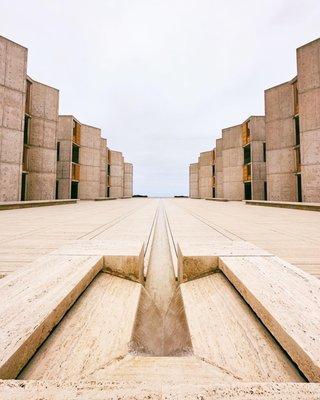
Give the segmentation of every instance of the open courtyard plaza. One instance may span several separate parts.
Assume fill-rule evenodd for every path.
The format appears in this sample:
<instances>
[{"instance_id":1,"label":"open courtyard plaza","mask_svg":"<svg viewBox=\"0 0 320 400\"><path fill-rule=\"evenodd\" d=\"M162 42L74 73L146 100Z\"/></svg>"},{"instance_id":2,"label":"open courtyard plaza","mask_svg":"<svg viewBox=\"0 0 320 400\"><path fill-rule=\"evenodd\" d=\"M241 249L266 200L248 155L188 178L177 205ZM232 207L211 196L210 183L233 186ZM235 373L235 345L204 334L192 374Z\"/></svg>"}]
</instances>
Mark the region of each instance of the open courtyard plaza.
<instances>
[{"instance_id":1,"label":"open courtyard plaza","mask_svg":"<svg viewBox=\"0 0 320 400\"><path fill-rule=\"evenodd\" d=\"M320 399L320 212L247 205L241 202L218 202L190 199L135 198L112 201L82 201L70 204L0 211L0 339L0 399L134 399L186 398L250 400L293 399Z\"/></svg>"}]
</instances>

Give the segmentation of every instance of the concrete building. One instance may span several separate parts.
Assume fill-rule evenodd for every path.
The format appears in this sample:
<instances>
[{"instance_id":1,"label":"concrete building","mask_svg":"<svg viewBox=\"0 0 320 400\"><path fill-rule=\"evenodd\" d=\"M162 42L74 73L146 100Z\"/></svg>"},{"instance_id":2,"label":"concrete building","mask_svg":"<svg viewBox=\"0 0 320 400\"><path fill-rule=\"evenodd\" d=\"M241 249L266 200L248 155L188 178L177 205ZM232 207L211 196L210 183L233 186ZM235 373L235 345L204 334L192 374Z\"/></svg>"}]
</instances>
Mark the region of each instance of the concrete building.
<instances>
[{"instance_id":1,"label":"concrete building","mask_svg":"<svg viewBox=\"0 0 320 400\"><path fill-rule=\"evenodd\" d=\"M302 195L302 200L306 202L320 202L320 38L297 49L297 70L298 78L296 94L298 98L298 115L295 119L296 132L295 136L297 141L299 135L301 139L299 143L295 143L296 149L300 143L301 152L301 160L297 159L296 164L301 163L301 168L302 182L299 182L299 175L297 175L297 185L301 185ZM296 156L299 156L297 148Z\"/></svg>"},{"instance_id":2,"label":"concrete building","mask_svg":"<svg viewBox=\"0 0 320 400\"><path fill-rule=\"evenodd\" d=\"M244 196L243 181L243 161L242 134L242 125L237 125L222 130L222 147L223 191L224 197L229 200L242 200Z\"/></svg>"},{"instance_id":3,"label":"concrete building","mask_svg":"<svg viewBox=\"0 0 320 400\"><path fill-rule=\"evenodd\" d=\"M3 37L0 37L0 201L16 201L20 200L21 192L22 168L23 137L26 96L27 84L26 86L27 60L27 49Z\"/></svg>"},{"instance_id":4,"label":"concrete building","mask_svg":"<svg viewBox=\"0 0 320 400\"><path fill-rule=\"evenodd\" d=\"M224 197L223 184L223 157L222 159L223 143L222 138L216 140L215 157L215 192L216 198L222 198Z\"/></svg>"},{"instance_id":5,"label":"concrete building","mask_svg":"<svg viewBox=\"0 0 320 400\"><path fill-rule=\"evenodd\" d=\"M199 198L199 168L198 163L194 163L189 165L189 197L192 198Z\"/></svg>"},{"instance_id":6,"label":"concrete building","mask_svg":"<svg viewBox=\"0 0 320 400\"><path fill-rule=\"evenodd\" d=\"M122 197L132 197L133 193L133 165L130 163L126 163L125 161L124 166L124 196Z\"/></svg>"},{"instance_id":7,"label":"concrete building","mask_svg":"<svg viewBox=\"0 0 320 400\"><path fill-rule=\"evenodd\" d=\"M55 199L56 195L56 152L59 97L59 91L44 84L35 81L28 77L26 84L26 95L24 129L23 154L21 190L21 200L48 200Z\"/></svg>"},{"instance_id":8,"label":"concrete building","mask_svg":"<svg viewBox=\"0 0 320 400\"><path fill-rule=\"evenodd\" d=\"M122 198L124 195L124 158L121 152L112 150L109 150L110 164L110 175L109 179L110 191L110 197L115 198Z\"/></svg>"},{"instance_id":9,"label":"concrete building","mask_svg":"<svg viewBox=\"0 0 320 400\"><path fill-rule=\"evenodd\" d=\"M199 198L210 198L215 197L214 177L215 159L215 151L213 150L200 153L198 160L199 182Z\"/></svg>"},{"instance_id":10,"label":"concrete building","mask_svg":"<svg viewBox=\"0 0 320 400\"><path fill-rule=\"evenodd\" d=\"M108 155L107 140L101 137L100 142L100 196L101 198L108 197L107 195L108 181Z\"/></svg>"}]
</instances>

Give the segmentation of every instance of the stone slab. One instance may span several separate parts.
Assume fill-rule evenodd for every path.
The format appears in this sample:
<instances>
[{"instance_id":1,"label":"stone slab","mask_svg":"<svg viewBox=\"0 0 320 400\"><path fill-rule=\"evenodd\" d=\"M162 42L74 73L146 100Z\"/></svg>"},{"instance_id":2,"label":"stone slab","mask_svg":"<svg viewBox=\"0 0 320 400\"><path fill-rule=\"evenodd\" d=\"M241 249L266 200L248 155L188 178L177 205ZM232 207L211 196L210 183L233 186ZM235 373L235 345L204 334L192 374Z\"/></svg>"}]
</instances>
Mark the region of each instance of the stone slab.
<instances>
[{"instance_id":1,"label":"stone slab","mask_svg":"<svg viewBox=\"0 0 320 400\"><path fill-rule=\"evenodd\" d=\"M300 382L305 381L285 353L234 288L221 272L188 282L180 285L194 355L214 366L222 375L222 382L242 381L247 382Z\"/></svg>"},{"instance_id":2,"label":"stone slab","mask_svg":"<svg viewBox=\"0 0 320 400\"><path fill-rule=\"evenodd\" d=\"M104 271L115 275L138 282L144 283L144 245L142 241L120 240L115 241L111 240L98 240L79 240L58 249L52 254L68 255L95 256L104 256Z\"/></svg>"},{"instance_id":3,"label":"stone slab","mask_svg":"<svg viewBox=\"0 0 320 400\"><path fill-rule=\"evenodd\" d=\"M1 202L0 205L0 211L2 210L6 210L17 209L34 207L53 206L58 205L73 204L77 203L77 199L63 199L59 200L47 200L29 201L7 202Z\"/></svg>"},{"instance_id":4,"label":"stone slab","mask_svg":"<svg viewBox=\"0 0 320 400\"><path fill-rule=\"evenodd\" d=\"M118 198L112 197L102 197L104 198L100 197L102 198L95 198L94 201L106 201L111 200L115 200Z\"/></svg>"},{"instance_id":5,"label":"stone slab","mask_svg":"<svg viewBox=\"0 0 320 400\"><path fill-rule=\"evenodd\" d=\"M107 375L106 370L114 361L123 359L130 349L131 341L138 304L142 288L140 284L101 272L97 275L89 286L69 311L67 315L59 324L20 374L18 379L77 381L85 380L89 381L104 380Z\"/></svg>"},{"instance_id":6,"label":"stone slab","mask_svg":"<svg viewBox=\"0 0 320 400\"><path fill-rule=\"evenodd\" d=\"M312 382L320 382L320 348L319 344L320 326L320 284L319 280L277 257L221 257L219 267L272 334L308 379Z\"/></svg>"},{"instance_id":7,"label":"stone slab","mask_svg":"<svg viewBox=\"0 0 320 400\"><path fill-rule=\"evenodd\" d=\"M213 201L228 202L229 200L225 198L206 198L205 200Z\"/></svg>"},{"instance_id":8,"label":"stone slab","mask_svg":"<svg viewBox=\"0 0 320 400\"><path fill-rule=\"evenodd\" d=\"M254 200L245 200L245 204L250 205L265 206L270 207L274 207L287 208L304 210L313 211L320 211L320 203L315 203L293 202L286 202L266 201L258 200L260 201Z\"/></svg>"},{"instance_id":9,"label":"stone slab","mask_svg":"<svg viewBox=\"0 0 320 400\"><path fill-rule=\"evenodd\" d=\"M90 283L103 266L103 260L101 256L77 256L49 255L40 259L29 267L3 278L0 282L0 301L2 305L0 312L0 378L5 379L15 378L46 338L83 291Z\"/></svg>"},{"instance_id":10,"label":"stone slab","mask_svg":"<svg viewBox=\"0 0 320 400\"><path fill-rule=\"evenodd\" d=\"M272 256L269 252L245 241L220 241L204 243L205 242L187 241L180 240L177 245L178 261L178 278L180 282L184 282L204 276L213 272L218 269L219 261L218 263L219 257L236 256L256 256L260 255L267 256Z\"/></svg>"}]
</instances>

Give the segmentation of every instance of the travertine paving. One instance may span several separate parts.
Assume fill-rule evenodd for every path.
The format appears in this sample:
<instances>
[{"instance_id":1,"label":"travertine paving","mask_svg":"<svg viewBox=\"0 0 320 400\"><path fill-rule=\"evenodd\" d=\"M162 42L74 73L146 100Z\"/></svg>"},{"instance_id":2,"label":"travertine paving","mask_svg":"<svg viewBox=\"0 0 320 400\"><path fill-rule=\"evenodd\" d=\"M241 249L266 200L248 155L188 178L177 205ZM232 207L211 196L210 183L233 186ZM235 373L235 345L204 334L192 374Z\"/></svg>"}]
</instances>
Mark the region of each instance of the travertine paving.
<instances>
[{"instance_id":1,"label":"travertine paving","mask_svg":"<svg viewBox=\"0 0 320 400\"><path fill-rule=\"evenodd\" d=\"M320 280L298 268L277 257L277 239L301 258L311 249L316 265L320 262L316 249L320 236L318 220L313 212L277 209L271 209L267 219L262 207L258 209L239 203L210 202L184 199L133 199L110 202L82 202L76 205L50 207L51 213L44 215L40 209L3 211L0 217L11 223L9 230L1 230L0 258L5 276L0 281L0 303L6 304L0 311L0 380L0 398L31 398L39 396L44 399L80 396L79 398L149 398L202 398L246 400L279 398L279 390L289 399L316 399L319 392L320 372L320 311ZM292 234L286 242L282 231L284 223L290 226L289 232L301 232L301 222L306 226L302 243L298 241L298 234ZM11 252L11 268L4 269ZM281 228L277 229L277 222L285 220ZM18 214L17 228L12 223ZM17 267L14 263L15 257L21 262ZM306 382L319 382L314 386ZM13 378L21 382L20 387ZM25 231L17 232L23 226Z\"/></svg>"}]
</instances>

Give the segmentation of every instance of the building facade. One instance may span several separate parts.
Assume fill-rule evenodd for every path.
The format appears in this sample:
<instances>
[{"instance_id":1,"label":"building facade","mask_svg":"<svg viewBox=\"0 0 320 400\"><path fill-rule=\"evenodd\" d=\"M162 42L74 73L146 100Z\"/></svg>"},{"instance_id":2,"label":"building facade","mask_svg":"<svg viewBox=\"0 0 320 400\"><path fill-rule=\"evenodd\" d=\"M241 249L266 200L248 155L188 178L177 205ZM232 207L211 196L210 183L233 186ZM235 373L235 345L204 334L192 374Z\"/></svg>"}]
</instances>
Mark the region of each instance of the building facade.
<instances>
[{"instance_id":1,"label":"building facade","mask_svg":"<svg viewBox=\"0 0 320 400\"><path fill-rule=\"evenodd\" d=\"M43 200L78 198L87 200L102 197L132 197L133 168L131 163L125 169L122 154L120 170L117 157L114 162L114 168L111 169L110 152L107 147L106 139L102 138L100 129L81 123L73 116L59 116L59 91L27 76L27 63L28 49L5 38L0 36L0 201ZM117 175L118 179L113 179ZM111 171L113 175L111 180Z\"/></svg>"},{"instance_id":2,"label":"building facade","mask_svg":"<svg viewBox=\"0 0 320 400\"><path fill-rule=\"evenodd\" d=\"M199 167L198 163L194 163L189 165L189 197L192 198L199 198Z\"/></svg>"}]
</instances>

